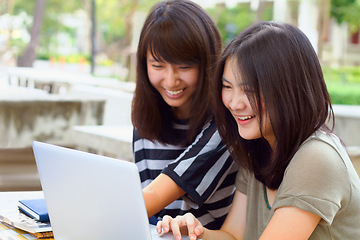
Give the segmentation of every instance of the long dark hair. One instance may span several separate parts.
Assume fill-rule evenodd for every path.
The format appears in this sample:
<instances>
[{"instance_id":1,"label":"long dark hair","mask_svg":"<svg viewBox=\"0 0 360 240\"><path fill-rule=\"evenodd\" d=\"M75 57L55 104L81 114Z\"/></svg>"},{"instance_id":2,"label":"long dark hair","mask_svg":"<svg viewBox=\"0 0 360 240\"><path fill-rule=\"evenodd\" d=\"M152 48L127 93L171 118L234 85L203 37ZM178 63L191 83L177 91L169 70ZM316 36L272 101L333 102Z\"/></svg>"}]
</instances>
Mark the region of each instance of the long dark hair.
<instances>
[{"instance_id":1,"label":"long dark hair","mask_svg":"<svg viewBox=\"0 0 360 240\"><path fill-rule=\"evenodd\" d=\"M255 177L271 189L277 189L282 181L284 172L290 161L301 144L305 140L317 130L321 128L329 132L331 130L325 126L326 121L331 117L334 123L334 115L318 58L310 42L304 33L292 25L272 22L260 22L249 27L234 38L225 50L218 65L215 83L216 95L214 100L215 108L215 116L220 134L233 155L243 167L254 173ZM276 139L276 146L272 149L264 138L253 140L246 140L241 138L238 132L237 125L230 113L222 103L221 92L222 85L221 81L226 60L230 58L235 59L238 68L236 72L241 74L241 78L248 91L245 91L253 109L259 117L263 111L267 113ZM260 118L260 132L264 120Z\"/></svg>"},{"instance_id":2,"label":"long dark hair","mask_svg":"<svg viewBox=\"0 0 360 240\"><path fill-rule=\"evenodd\" d=\"M136 86L132 109L132 123L137 129L141 137L151 140L155 140L165 143L170 143L171 136L173 133L172 124L174 117L170 106L164 101L159 93L150 83L147 72L147 64L146 59L147 53L149 50L156 61L164 61L174 64L199 65L199 77L196 89L192 96L190 114L188 121L189 126L186 139L177 143L181 145L186 145L192 142L206 121L208 121L212 115L210 108L210 82L214 77L215 65L221 53L221 38L218 30L215 24L204 10L196 4L190 1L178 0L172 1L163 1L155 4L148 15L141 32L137 53L137 71Z\"/></svg>"}]
</instances>

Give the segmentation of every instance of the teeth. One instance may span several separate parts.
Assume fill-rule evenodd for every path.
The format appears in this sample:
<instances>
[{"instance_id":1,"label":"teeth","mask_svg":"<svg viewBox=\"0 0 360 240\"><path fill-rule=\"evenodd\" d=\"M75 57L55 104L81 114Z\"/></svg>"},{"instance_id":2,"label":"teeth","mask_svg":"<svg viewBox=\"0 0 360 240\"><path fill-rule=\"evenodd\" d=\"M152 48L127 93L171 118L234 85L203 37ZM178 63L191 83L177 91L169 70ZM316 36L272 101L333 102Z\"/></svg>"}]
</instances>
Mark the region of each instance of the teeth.
<instances>
[{"instance_id":1,"label":"teeth","mask_svg":"<svg viewBox=\"0 0 360 240\"><path fill-rule=\"evenodd\" d=\"M244 121L245 120L252 118L252 116L245 116L243 117L238 117L239 119Z\"/></svg>"},{"instance_id":2,"label":"teeth","mask_svg":"<svg viewBox=\"0 0 360 240\"><path fill-rule=\"evenodd\" d=\"M166 90L169 94L174 95L176 95L184 91L182 90L184 89L179 89L181 90L174 91Z\"/></svg>"}]
</instances>

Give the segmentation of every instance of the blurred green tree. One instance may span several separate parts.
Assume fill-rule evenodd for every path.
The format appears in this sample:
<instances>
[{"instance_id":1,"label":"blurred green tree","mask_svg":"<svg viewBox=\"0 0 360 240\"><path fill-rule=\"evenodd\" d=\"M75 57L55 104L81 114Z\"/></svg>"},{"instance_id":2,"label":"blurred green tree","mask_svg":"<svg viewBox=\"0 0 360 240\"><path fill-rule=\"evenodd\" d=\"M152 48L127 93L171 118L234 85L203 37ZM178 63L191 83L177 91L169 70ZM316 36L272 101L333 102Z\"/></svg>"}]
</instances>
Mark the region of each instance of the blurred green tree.
<instances>
[{"instance_id":1,"label":"blurred green tree","mask_svg":"<svg viewBox=\"0 0 360 240\"><path fill-rule=\"evenodd\" d=\"M335 19L338 24L340 24L344 22L348 23L351 31L355 32L359 30L360 22L360 1L358 0L331 0L331 7L330 12L331 16Z\"/></svg>"},{"instance_id":2,"label":"blurred green tree","mask_svg":"<svg viewBox=\"0 0 360 240\"><path fill-rule=\"evenodd\" d=\"M250 3L239 3L233 7L228 7L224 4L217 4L215 7L206 9L209 14L213 19L217 25L222 36L224 47L240 32L253 23L261 20L265 21L269 21L273 18L272 14L273 10L271 4L267 4L263 1L261 1L257 12L252 11L250 7Z\"/></svg>"},{"instance_id":3,"label":"blurred green tree","mask_svg":"<svg viewBox=\"0 0 360 240\"><path fill-rule=\"evenodd\" d=\"M74 39L76 34L76 28L65 24L62 19L65 14L74 15L79 11L85 11L89 22L91 18L91 2L88 0L74 0L65 2L62 0L38 0L34 1L22 0L7 0L15 3L11 6L13 15L17 15L24 12L33 17L33 27L36 26L36 31L30 30L31 40L27 45L26 50L21 49L19 59L24 59L18 62L23 62L26 60L26 66L32 66L32 62L35 60L34 56L38 52L45 58L51 55L62 55L56 51L57 47L62 44L57 37L59 33L65 34ZM129 66L129 47L132 41L133 27L135 13L139 11L145 15L157 0L96 0L97 46L97 52L103 52L111 61L118 61L123 59L124 65ZM31 48L31 58L28 52ZM43 7L38 9L36 7ZM89 56L91 54L85 53Z\"/></svg>"},{"instance_id":4,"label":"blurred green tree","mask_svg":"<svg viewBox=\"0 0 360 240\"><path fill-rule=\"evenodd\" d=\"M119 62L128 69L130 69L130 73L127 80L135 80L131 70L134 64L131 61L131 55L134 54L133 49L131 49L131 44L133 39L134 25L135 21L140 21L143 19L136 19L136 12L141 12L145 15L157 0L124 0L120 1L116 0L97 0L98 11L97 12L98 34L102 52L111 60L115 62ZM136 29L135 31L140 31L140 29Z\"/></svg>"},{"instance_id":5,"label":"blurred green tree","mask_svg":"<svg viewBox=\"0 0 360 240\"><path fill-rule=\"evenodd\" d=\"M27 67L31 67L36 57L39 48L44 51L44 49L49 50L50 43L53 41L52 39L59 31L72 31L59 21L59 17L64 13L71 13L83 6L80 0L69 1L65 5L63 0L38 0L34 1L22 0L15 0L13 7L13 15L19 15L22 11L33 17L32 25L30 31L30 42L26 46L24 50L20 52L17 63L18 66Z\"/></svg>"},{"instance_id":6,"label":"blurred green tree","mask_svg":"<svg viewBox=\"0 0 360 240\"><path fill-rule=\"evenodd\" d=\"M43 20L45 10L46 0L36 0L34 9L32 26L30 32L30 41L26 47L24 51L17 61L17 65L20 67L32 67L33 63L36 58L36 50L38 46L40 39L41 35L41 31Z\"/></svg>"}]
</instances>

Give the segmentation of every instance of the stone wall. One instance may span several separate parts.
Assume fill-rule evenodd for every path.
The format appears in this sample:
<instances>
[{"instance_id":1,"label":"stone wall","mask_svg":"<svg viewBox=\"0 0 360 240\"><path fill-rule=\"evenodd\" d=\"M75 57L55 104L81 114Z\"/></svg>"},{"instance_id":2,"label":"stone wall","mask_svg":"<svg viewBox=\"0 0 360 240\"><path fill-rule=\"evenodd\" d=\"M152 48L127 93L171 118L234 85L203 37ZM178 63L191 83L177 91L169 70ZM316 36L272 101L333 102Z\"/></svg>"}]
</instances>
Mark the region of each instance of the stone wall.
<instances>
[{"instance_id":1,"label":"stone wall","mask_svg":"<svg viewBox=\"0 0 360 240\"><path fill-rule=\"evenodd\" d=\"M39 178L31 145L34 140L51 143L68 147L73 147L74 143L72 136L72 128L76 125L101 125L103 122L103 116L105 101L99 100L72 98L51 95L53 96L38 97L34 100L30 98L17 100L0 100L0 191L35 190L41 190Z\"/></svg>"},{"instance_id":2,"label":"stone wall","mask_svg":"<svg viewBox=\"0 0 360 240\"><path fill-rule=\"evenodd\" d=\"M64 145L68 145L72 144L71 133L72 127L76 125L98 125L102 124L103 118L104 106L105 102L101 100L71 99L58 99L32 100L0 101L0 147L8 147L12 148L29 147L34 140Z\"/></svg>"},{"instance_id":3,"label":"stone wall","mask_svg":"<svg viewBox=\"0 0 360 240\"><path fill-rule=\"evenodd\" d=\"M132 125L131 120L131 107L133 96L133 89L126 91L125 86L123 89L115 88L108 88L95 86L91 86L82 84L77 84L72 86L67 95L74 96L84 96L82 97L105 99L106 103L104 111L103 125ZM126 83L129 89L130 88L135 85L131 83Z\"/></svg>"}]
</instances>

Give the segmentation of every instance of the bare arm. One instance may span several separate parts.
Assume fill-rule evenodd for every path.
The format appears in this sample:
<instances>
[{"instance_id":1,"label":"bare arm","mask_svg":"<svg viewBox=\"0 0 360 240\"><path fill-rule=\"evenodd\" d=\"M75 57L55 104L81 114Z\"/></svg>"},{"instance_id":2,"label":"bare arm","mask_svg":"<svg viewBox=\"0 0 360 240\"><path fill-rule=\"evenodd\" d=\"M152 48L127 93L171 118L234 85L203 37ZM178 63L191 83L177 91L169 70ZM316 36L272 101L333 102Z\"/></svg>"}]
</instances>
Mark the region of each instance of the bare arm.
<instances>
[{"instance_id":1,"label":"bare arm","mask_svg":"<svg viewBox=\"0 0 360 240\"><path fill-rule=\"evenodd\" d=\"M181 239L181 231L184 235L187 232L191 240L199 238L206 240L214 240L218 239L225 240L238 240L243 239L246 227L246 211L247 197L242 193L236 190L232 205L232 206L226 219L221 229L219 230L211 230L204 228L198 220L190 213L188 213L182 216L179 216L173 219L169 216L164 216L163 221L159 221L157 225L157 229L158 233L172 231L175 239Z\"/></svg>"},{"instance_id":2,"label":"bare arm","mask_svg":"<svg viewBox=\"0 0 360 240\"><path fill-rule=\"evenodd\" d=\"M240 240L244 239L245 232L246 228L246 216L247 196L244 194L236 190L235 193L231 208L223 225L220 230L215 231L205 230L203 236L200 237L206 240L214 240L218 239L227 240Z\"/></svg>"},{"instance_id":3,"label":"bare arm","mask_svg":"<svg viewBox=\"0 0 360 240\"><path fill-rule=\"evenodd\" d=\"M162 210L162 209L185 194L185 191L176 184L170 177L166 175L161 173L157 178L155 178L153 182L143 189L143 193L146 207L149 218L150 217Z\"/></svg>"},{"instance_id":4,"label":"bare arm","mask_svg":"<svg viewBox=\"0 0 360 240\"><path fill-rule=\"evenodd\" d=\"M244 239L245 232L246 228L246 216L247 200L247 196L239 191L237 190L236 189L235 193L231 208L223 225L220 230L228 233L232 235L236 239Z\"/></svg>"},{"instance_id":5,"label":"bare arm","mask_svg":"<svg viewBox=\"0 0 360 240\"><path fill-rule=\"evenodd\" d=\"M304 240L309 238L321 219L318 215L295 207L284 207L276 210L272 218L260 238L260 240L270 240L274 239L281 240L289 239L296 240ZM236 191L231 209L222 227L219 231L211 231L205 229L203 234L201 237L208 240L217 239L243 239L244 237L246 226L246 195Z\"/></svg>"},{"instance_id":6,"label":"bare arm","mask_svg":"<svg viewBox=\"0 0 360 240\"><path fill-rule=\"evenodd\" d=\"M313 213L306 211L300 209L295 207L283 207L276 210L268 225L261 236L260 240L274 239L283 240L281 239L303 240L308 239L318 224L321 219L319 216Z\"/></svg>"}]
</instances>

